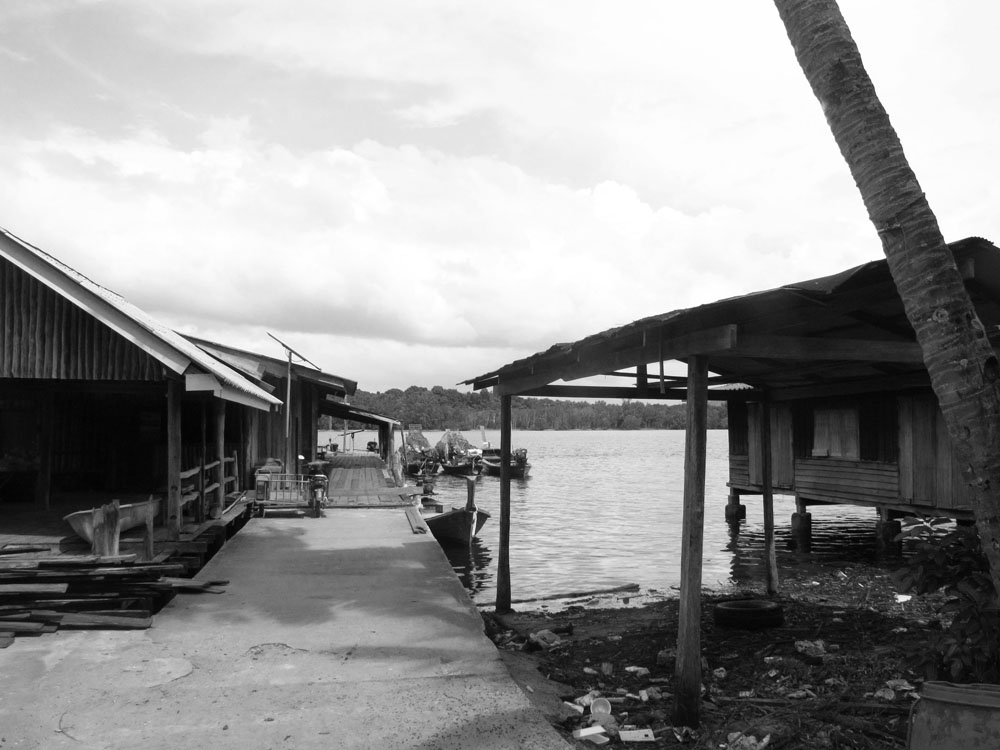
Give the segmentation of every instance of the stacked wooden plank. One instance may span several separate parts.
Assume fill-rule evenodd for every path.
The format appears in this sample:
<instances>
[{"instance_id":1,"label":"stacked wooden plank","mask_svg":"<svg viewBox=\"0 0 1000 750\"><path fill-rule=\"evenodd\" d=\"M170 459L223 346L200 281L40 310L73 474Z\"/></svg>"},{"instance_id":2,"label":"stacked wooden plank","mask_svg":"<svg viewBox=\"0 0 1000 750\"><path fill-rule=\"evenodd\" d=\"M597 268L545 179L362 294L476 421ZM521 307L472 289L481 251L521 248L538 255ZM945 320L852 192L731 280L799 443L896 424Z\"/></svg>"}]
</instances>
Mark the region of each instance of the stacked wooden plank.
<instances>
[{"instance_id":1,"label":"stacked wooden plank","mask_svg":"<svg viewBox=\"0 0 1000 750\"><path fill-rule=\"evenodd\" d=\"M178 591L201 591L221 593L222 581L200 582L178 577L185 573L185 564L166 562L137 562L137 555L105 556L82 556L60 555L39 558L37 550L30 551L31 559L17 553L27 550L0 549L0 648L8 646L15 637L35 636L61 629L142 629L150 627L153 615Z\"/></svg>"}]
</instances>

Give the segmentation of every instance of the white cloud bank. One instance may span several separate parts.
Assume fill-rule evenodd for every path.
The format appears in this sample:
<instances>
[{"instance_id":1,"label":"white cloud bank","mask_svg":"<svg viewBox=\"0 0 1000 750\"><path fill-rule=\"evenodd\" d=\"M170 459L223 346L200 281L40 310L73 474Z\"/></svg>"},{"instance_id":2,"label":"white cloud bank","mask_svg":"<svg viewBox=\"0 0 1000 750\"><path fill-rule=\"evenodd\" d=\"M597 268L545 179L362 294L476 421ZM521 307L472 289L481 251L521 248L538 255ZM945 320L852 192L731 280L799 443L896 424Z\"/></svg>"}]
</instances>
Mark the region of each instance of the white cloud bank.
<instances>
[{"instance_id":1,"label":"white cloud bank","mask_svg":"<svg viewBox=\"0 0 1000 750\"><path fill-rule=\"evenodd\" d=\"M715 4L604 3L482 5L466 3L99 2L40 6L15 0L0 10L0 80L11 80L18 109L0 117L7 134L0 142L0 224L184 331L273 354L270 330L329 371L357 380L366 390L452 384L552 345L649 315L838 271L880 256L877 238L771 6L738 2ZM996 238L994 113L1000 101L985 56L988 6L978 3L841 2L866 62L949 240L973 234Z\"/></svg>"}]
</instances>

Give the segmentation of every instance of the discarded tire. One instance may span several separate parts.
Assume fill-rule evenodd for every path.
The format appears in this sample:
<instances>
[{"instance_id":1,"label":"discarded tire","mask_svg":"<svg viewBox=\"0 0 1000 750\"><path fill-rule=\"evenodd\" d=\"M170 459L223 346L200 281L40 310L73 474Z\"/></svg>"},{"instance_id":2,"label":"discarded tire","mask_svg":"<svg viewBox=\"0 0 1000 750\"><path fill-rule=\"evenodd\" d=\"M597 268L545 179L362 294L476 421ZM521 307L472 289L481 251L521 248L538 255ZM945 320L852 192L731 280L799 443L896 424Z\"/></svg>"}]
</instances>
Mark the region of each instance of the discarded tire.
<instances>
[{"instance_id":1,"label":"discarded tire","mask_svg":"<svg viewBox=\"0 0 1000 750\"><path fill-rule=\"evenodd\" d=\"M780 626L783 622L783 609L780 604L769 600L748 599L721 602L714 606L714 624L724 627L747 629L760 629Z\"/></svg>"}]
</instances>

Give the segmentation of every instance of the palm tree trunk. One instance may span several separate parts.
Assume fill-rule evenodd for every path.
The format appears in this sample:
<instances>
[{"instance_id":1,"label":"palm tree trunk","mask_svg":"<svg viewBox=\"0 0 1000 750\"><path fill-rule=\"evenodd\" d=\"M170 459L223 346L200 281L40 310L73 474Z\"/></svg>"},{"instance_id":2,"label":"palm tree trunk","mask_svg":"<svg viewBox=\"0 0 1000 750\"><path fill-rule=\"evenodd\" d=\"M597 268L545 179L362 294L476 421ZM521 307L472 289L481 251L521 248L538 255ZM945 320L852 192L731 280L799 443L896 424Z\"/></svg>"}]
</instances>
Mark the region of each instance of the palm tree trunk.
<instances>
[{"instance_id":1,"label":"palm tree trunk","mask_svg":"<svg viewBox=\"0 0 1000 750\"><path fill-rule=\"evenodd\" d=\"M906 160L902 147L862 62L860 54L835 0L774 0L800 64L820 103L835 139L851 171L882 244L894 282L912 326L968 487L982 546L990 564L995 587L1000 591L1000 365L963 283L953 257L942 236L934 214Z\"/></svg>"}]
</instances>

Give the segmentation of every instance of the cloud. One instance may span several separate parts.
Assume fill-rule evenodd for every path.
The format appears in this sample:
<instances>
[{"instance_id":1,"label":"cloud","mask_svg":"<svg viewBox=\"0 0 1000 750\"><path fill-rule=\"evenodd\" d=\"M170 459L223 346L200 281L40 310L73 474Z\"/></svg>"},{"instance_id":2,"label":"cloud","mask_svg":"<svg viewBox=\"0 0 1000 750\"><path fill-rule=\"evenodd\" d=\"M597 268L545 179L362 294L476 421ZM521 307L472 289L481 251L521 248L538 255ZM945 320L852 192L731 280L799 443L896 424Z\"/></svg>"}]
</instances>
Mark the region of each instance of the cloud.
<instances>
[{"instance_id":1,"label":"cloud","mask_svg":"<svg viewBox=\"0 0 1000 750\"><path fill-rule=\"evenodd\" d=\"M772 6L741 2L673 6L650 2L549 4L520 1L494 6L440 0L424 3L239 0L150 2L26 3L13 0L0 7L0 72L17 107L0 114L6 137L0 144L0 223L176 327L249 348L267 348L269 329L363 387L450 384L542 349L643 317L834 272L881 256L878 240ZM951 3L842 0L841 5L947 238L997 234L994 134L1000 87L989 75L993 8L961 0Z\"/></svg>"}]
</instances>

